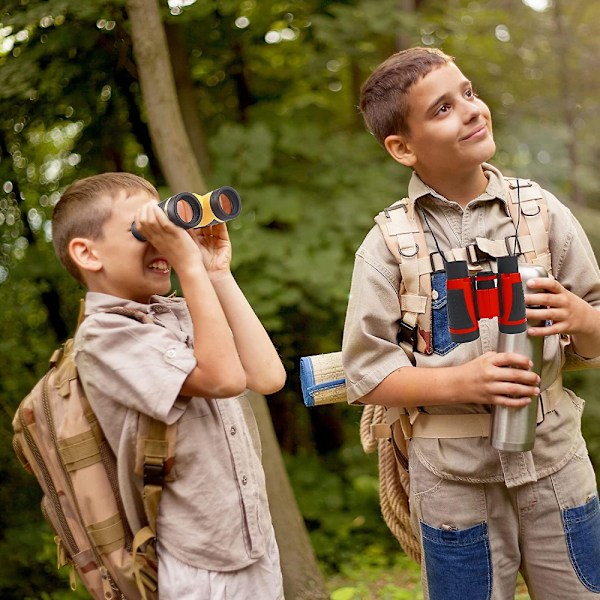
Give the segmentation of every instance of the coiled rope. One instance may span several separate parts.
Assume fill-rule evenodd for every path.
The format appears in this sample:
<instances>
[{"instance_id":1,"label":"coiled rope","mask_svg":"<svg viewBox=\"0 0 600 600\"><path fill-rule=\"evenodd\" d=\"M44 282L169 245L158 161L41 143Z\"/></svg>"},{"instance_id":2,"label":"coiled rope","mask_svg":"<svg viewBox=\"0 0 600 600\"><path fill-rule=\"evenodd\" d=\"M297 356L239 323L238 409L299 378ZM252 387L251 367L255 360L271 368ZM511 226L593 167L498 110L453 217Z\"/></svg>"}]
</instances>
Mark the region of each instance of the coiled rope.
<instances>
[{"instance_id":1,"label":"coiled rope","mask_svg":"<svg viewBox=\"0 0 600 600\"><path fill-rule=\"evenodd\" d=\"M378 449L379 485L379 492L382 515L387 526L396 538L407 555L420 565L421 561L421 553L419 541L413 529L410 517L409 500L409 475L396 459L392 440L388 438L376 439L372 433L372 425L385 424L385 406L367 405L363 409L360 424L360 436L361 444L365 453L371 453Z\"/></svg>"}]
</instances>

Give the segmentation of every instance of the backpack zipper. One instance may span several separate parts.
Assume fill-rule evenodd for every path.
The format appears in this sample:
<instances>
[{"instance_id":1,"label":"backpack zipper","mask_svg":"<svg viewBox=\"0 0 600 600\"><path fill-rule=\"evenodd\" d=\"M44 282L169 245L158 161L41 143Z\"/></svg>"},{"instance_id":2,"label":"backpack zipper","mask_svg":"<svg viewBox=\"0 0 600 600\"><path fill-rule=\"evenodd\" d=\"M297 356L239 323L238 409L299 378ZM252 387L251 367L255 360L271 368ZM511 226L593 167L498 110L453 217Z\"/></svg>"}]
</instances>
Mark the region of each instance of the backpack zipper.
<instances>
[{"instance_id":1,"label":"backpack zipper","mask_svg":"<svg viewBox=\"0 0 600 600\"><path fill-rule=\"evenodd\" d=\"M23 414L23 404L19 408L19 418L22 428L24 437L31 452L34 457L42 475L46 486L46 492L49 497L50 502L55 510L58 523L65 537L64 541L70 555L73 556L79 552L78 546L70 530L59 499L58 494L42 457L30 431ZM53 371L49 371L44 378L43 383L43 395L46 395L49 375Z\"/></svg>"}]
</instances>

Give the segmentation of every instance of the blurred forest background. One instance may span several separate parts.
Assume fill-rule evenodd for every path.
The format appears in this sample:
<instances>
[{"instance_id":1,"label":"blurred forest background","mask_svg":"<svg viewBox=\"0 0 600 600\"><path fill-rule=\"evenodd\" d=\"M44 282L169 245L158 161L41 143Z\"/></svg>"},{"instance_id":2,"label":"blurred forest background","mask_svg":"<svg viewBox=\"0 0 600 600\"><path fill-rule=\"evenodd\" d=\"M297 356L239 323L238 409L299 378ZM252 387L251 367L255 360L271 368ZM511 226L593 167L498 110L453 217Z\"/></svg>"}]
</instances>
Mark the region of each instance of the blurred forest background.
<instances>
[{"instance_id":1,"label":"blurred forest background","mask_svg":"<svg viewBox=\"0 0 600 600\"><path fill-rule=\"evenodd\" d=\"M498 152L493 162L506 173L536 179L572 208L600 253L600 137L600 1L577 0L159 0L181 113L206 189L229 184L241 192L243 215L230 224L236 277L279 349L289 374L285 390L268 399L271 416L297 502L328 590L334 600L419 598L418 569L408 561L382 521L378 502L376 457L364 455L358 439L359 409L337 405L309 410L302 405L298 374L299 357L339 350L354 253L378 211L403 195L409 174L392 161L365 130L357 108L360 85L379 62L398 49L414 45L438 46L453 56L492 110ZM1 0L0 5L0 416L0 598L73 598L64 575L56 572L52 537L40 514L38 486L16 461L11 447L11 421L18 403L46 369L50 352L73 332L81 290L56 262L51 245L51 212L63 189L74 179L104 171L127 170L153 181L165 197L182 189L171 189L157 154L171 149L152 145L133 46L128 2L113 0ZM583 428L596 469L600 468L600 380L594 371L568 375L568 384L588 401Z\"/></svg>"}]
</instances>

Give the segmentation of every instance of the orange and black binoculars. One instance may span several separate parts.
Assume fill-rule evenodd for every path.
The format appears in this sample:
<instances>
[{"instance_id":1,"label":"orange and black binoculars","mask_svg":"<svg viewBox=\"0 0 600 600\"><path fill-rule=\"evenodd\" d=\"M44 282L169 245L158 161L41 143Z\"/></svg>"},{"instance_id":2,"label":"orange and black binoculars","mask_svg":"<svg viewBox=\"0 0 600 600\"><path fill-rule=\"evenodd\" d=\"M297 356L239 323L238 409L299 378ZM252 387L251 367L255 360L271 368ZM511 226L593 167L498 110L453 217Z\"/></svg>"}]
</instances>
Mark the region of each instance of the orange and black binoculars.
<instances>
[{"instance_id":1,"label":"orange and black binoculars","mask_svg":"<svg viewBox=\"0 0 600 600\"><path fill-rule=\"evenodd\" d=\"M184 229L200 228L229 221L237 217L241 211L241 199L236 190L225 185L203 195L190 192L181 192L160 202L158 206L163 210L171 222ZM147 241L132 223L131 230L133 235L140 241Z\"/></svg>"},{"instance_id":2,"label":"orange and black binoculars","mask_svg":"<svg viewBox=\"0 0 600 600\"><path fill-rule=\"evenodd\" d=\"M514 255L497 258L498 273L487 271L469 276L467 261L450 261L446 263L447 287L447 305L450 335L453 342L460 343L472 341L479 337L479 319L498 317L498 328L501 333L522 333L527 329L525 298L518 266L518 258Z\"/></svg>"}]
</instances>

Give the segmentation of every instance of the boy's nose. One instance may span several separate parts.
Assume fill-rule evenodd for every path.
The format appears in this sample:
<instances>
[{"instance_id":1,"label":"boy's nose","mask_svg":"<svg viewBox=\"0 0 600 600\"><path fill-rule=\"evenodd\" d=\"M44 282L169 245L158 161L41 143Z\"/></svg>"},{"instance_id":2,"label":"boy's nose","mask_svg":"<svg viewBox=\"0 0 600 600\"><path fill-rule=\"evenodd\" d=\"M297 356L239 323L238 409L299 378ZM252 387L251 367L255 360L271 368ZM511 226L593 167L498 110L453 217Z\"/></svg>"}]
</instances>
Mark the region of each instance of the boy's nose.
<instances>
[{"instance_id":1,"label":"boy's nose","mask_svg":"<svg viewBox=\"0 0 600 600\"><path fill-rule=\"evenodd\" d=\"M465 122L469 122L478 117L482 114L482 108L477 101L469 100L465 99L463 102L463 117Z\"/></svg>"}]
</instances>

